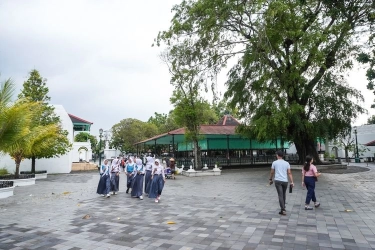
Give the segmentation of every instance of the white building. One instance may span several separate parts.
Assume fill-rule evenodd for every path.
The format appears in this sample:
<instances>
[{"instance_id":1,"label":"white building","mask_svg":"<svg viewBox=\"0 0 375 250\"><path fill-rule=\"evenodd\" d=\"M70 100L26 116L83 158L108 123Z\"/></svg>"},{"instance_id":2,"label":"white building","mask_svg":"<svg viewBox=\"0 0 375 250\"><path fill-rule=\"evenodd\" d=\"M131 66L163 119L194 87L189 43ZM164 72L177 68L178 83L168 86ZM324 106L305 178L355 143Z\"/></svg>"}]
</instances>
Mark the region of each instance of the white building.
<instances>
[{"instance_id":1,"label":"white building","mask_svg":"<svg viewBox=\"0 0 375 250\"><path fill-rule=\"evenodd\" d=\"M66 154L56 158L44 159L36 159L36 171L45 170L49 173L70 173L72 166L72 162L79 162L80 158L84 161L88 161L92 159L92 153L91 146L90 142L74 142L74 134L80 131L90 132L90 126L92 123L84 120L75 116L68 114L62 105L52 105L55 107L55 111L56 115L60 117L61 123L62 128L68 131L68 137L69 141L73 144L72 150ZM15 173L15 163L8 154L0 154L0 168L5 168L11 173ZM31 171L31 160L26 159L21 162L20 171Z\"/></svg>"}]
</instances>

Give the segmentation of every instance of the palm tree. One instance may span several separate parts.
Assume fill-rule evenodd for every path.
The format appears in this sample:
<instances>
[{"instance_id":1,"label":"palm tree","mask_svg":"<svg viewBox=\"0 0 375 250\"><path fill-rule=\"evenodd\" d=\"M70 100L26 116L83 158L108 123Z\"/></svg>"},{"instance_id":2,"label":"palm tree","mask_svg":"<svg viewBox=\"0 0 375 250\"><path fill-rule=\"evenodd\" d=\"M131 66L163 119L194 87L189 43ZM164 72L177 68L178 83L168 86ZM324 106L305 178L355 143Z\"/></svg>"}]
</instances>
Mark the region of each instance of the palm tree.
<instances>
[{"instance_id":1,"label":"palm tree","mask_svg":"<svg viewBox=\"0 0 375 250\"><path fill-rule=\"evenodd\" d=\"M8 79L0 84L0 152L8 153L12 157L14 158L16 165L16 178L18 178L20 164L25 155L30 153L33 150L44 147L45 148L52 134L56 134L58 127L57 125L32 127L32 123L33 119L40 107L39 103L24 101L26 100L20 100L13 103L11 101L14 91L14 85L12 79Z\"/></svg>"},{"instance_id":2,"label":"palm tree","mask_svg":"<svg viewBox=\"0 0 375 250\"><path fill-rule=\"evenodd\" d=\"M14 85L12 79L8 79L0 84L0 152L6 152L8 148L18 144L19 140L23 138L30 131L28 126L31 122L32 114L30 111L30 103L19 103L21 102L12 103L11 100L14 90Z\"/></svg>"}]
</instances>

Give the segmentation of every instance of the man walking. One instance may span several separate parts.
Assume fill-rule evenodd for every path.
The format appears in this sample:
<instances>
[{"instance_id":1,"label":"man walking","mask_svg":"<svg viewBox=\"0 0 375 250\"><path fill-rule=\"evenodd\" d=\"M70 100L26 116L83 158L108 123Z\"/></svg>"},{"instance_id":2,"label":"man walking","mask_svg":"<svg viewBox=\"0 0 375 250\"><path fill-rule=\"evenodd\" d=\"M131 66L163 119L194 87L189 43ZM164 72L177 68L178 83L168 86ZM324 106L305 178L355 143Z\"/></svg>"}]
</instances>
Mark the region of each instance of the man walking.
<instances>
[{"instance_id":1,"label":"man walking","mask_svg":"<svg viewBox=\"0 0 375 250\"><path fill-rule=\"evenodd\" d=\"M293 178L290 167L290 165L287 161L283 160L283 152L281 151L277 151L277 160L272 163L269 181L271 185L273 183L272 179L274 175L275 185L278 194L279 202L281 210L279 213L281 215L286 215L285 203L286 197L286 192L288 185L288 175L291 182L291 187L294 187Z\"/></svg>"}]
</instances>

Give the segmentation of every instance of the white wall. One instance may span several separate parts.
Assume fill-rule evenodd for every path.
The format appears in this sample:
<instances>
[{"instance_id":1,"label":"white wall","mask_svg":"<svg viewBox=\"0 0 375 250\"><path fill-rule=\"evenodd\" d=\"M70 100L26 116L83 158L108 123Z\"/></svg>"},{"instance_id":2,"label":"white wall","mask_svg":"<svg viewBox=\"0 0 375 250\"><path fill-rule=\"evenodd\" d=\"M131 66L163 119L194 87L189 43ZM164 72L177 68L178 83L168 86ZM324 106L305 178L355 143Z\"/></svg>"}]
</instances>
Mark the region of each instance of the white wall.
<instances>
[{"instance_id":1,"label":"white wall","mask_svg":"<svg viewBox=\"0 0 375 250\"><path fill-rule=\"evenodd\" d=\"M36 170L47 170L48 173L70 173L73 157L73 151L71 151L66 154L59 157L60 158L42 159L36 159ZM61 125L63 129L68 131L68 138L71 143L73 143L73 125L70 118L68 114L62 105L52 105L55 107L55 111L56 115L60 116L61 121ZM9 155L4 155L0 155L0 168L6 167L10 173L15 173L15 165L14 160L11 159ZM20 171L31 171L31 160L26 159L20 163Z\"/></svg>"},{"instance_id":2,"label":"white wall","mask_svg":"<svg viewBox=\"0 0 375 250\"><path fill-rule=\"evenodd\" d=\"M92 153L91 144L88 140L88 142L74 142L73 145L73 152L72 150L73 156L73 162L79 162L80 158L81 159L88 162L88 161L92 160ZM87 151L81 148L83 147L88 149Z\"/></svg>"},{"instance_id":3,"label":"white wall","mask_svg":"<svg viewBox=\"0 0 375 250\"><path fill-rule=\"evenodd\" d=\"M361 149L363 145L375 140L375 125L363 125L357 127L357 138L359 149ZM360 158L370 157L374 157L375 151L375 146L363 146L369 149L371 151L364 152L363 155L359 152L360 156ZM344 158L345 156L345 152L344 150L339 148L338 151L338 157ZM354 139L354 145L355 143L355 139L354 128L352 128L352 133L351 138ZM329 151L332 155L332 148L335 146L331 144L329 146ZM355 158L354 157L354 152L349 152L349 157Z\"/></svg>"}]
</instances>

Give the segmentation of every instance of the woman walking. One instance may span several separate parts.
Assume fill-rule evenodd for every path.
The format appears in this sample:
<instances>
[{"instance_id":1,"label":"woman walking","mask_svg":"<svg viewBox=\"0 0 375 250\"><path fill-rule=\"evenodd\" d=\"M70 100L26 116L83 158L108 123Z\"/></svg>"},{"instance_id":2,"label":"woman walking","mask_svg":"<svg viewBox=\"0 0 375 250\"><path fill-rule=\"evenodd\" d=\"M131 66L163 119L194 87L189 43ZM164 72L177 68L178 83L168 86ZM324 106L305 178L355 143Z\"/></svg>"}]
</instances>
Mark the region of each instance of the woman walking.
<instances>
[{"instance_id":1,"label":"woman walking","mask_svg":"<svg viewBox=\"0 0 375 250\"><path fill-rule=\"evenodd\" d=\"M129 193L129 189L132 187L132 183L134 175L135 164L133 162L133 158L131 157L129 157L128 162L125 169L125 173L127 177L127 188L126 193Z\"/></svg>"},{"instance_id":2,"label":"woman walking","mask_svg":"<svg viewBox=\"0 0 375 250\"><path fill-rule=\"evenodd\" d=\"M158 203L160 199L161 194L164 186L165 180L164 168L160 163L159 159L156 159L155 161L155 165L153 166L152 173L152 180L150 189L149 198L155 198L155 202Z\"/></svg>"},{"instance_id":3,"label":"woman walking","mask_svg":"<svg viewBox=\"0 0 375 250\"><path fill-rule=\"evenodd\" d=\"M143 200L143 185L144 175L145 171L141 159L136 159L136 163L134 171L134 176L131 193L131 197L138 198L141 200Z\"/></svg>"},{"instance_id":4,"label":"woman walking","mask_svg":"<svg viewBox=\"0 0 375 250\"><path fill-rule=\"evenodd\" d=\"M113 193L113 195L116 195L119 190L119 176L120 172L119 157L116 158L118 159L113 159L111 167L111 178L110 176L111 182L111 190Z\"/></svg>"},{"instance_id":5,"label":"woman walking","mask_svg":"<svg viewBox=\"0 0 375 250\"><path fill-rule=\"evenodd\" d=\"M313 163L313 159L310 155L306 156L306 161L302 170L302 186L306 186L307 192L305 203L305 210L314 210L312 209L314 208L310 207L310 203L311 199L313 201L316 208L320 206L320 203L316 201L315 190L315 182L317 181L317 177L321 175L317 170L316 166L311 163Z\"/></svg>"},{"instance_id":6,"label":"woman walking","mask_svg":"<svg viewBox=\"0 0 375 250\"><path fill-rule=\"evenodd\" d=\"M151 183L151 174L154 163L154 158L153 158L150 153L146 158L146 162L145 171L146 169L145 176L145 194L148 195L150 191Z\"/></svg>"},{"instance_id":7,"label":"woman walking","mask_svg":"<svg viewBox=\"0 0 375 250\"><path fill-rule=\"evenodd\" d=\"M100 168L100 178L97 189L97 193L108 198L110 197L110 180L109 169L108 160L104 160L103 164Z\"/></svg>"}]
</instances>

